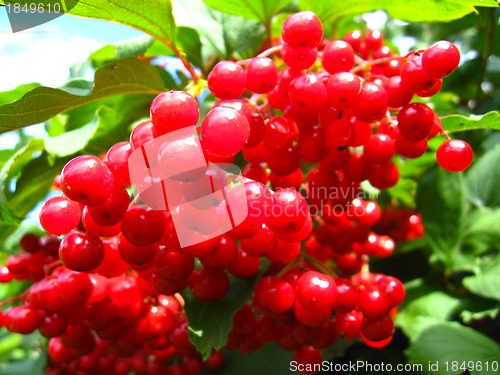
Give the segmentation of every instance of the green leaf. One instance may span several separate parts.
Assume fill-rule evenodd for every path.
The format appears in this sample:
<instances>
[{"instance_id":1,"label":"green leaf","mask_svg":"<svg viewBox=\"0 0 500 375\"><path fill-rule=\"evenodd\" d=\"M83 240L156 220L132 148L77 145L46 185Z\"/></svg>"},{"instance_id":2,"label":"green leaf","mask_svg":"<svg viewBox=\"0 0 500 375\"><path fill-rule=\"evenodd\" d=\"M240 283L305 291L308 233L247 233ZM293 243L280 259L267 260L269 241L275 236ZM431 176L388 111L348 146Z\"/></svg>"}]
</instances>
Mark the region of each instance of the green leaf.
<instances>
[{"instance_id":1,"label":"green leaf","mask_svg":"<svg viewBox=\"0 0 500 375\"><path fill-rule=\"evenodd\" d=\"M96 131L97 123L90 123L80 128L72 131L66 132L58 136L45 139L45 147L50 156L57 157L72 155L85 147Z\"/></svg>"},{"instance_id":2,"label":"green leaf","mask_svg":"<svg viewBox=\"0 0 500 375\"><path fill-rule=\"evenodd\" d=\"M178 25L186 26L196 29L200 34L202 44L207 51L203 54L210 56L215 53L221 58L228 59L236 52L244 51L252 47L256 41L262 39L264 35L264 27L256 21L236 16L229 15L212 9L201 0L190 0L189 2L181 0L173 0L175 17Z\"/></svg>"},{"instance_id":3,"label":"green leaf","mask_svg":"<svg viewBox=\"0 0 500 375\"><path fill-rule=\"evenodd\" d=\"M395 186L391 187L392 188L387 189L387 193L394 199L398 200L400 202L405 206L415 208L415 199L417 187L417 183L414 180L406 178L400 178Z\"/></svg>"},{"instance_id":4,"label":"green leaf","mask_svg":"<svg viewBox=\"0 0 500 375\"><path fill-rule=\"evenodd\" d=\"M452 115L446 116L441 118L443 129L449 133L452 133L470 130L481 129L493 129L500 130L500 113L497 111L493 111L482 115L471 115L467 117L460 115Z\"/></svg>"},{"instance_id":5,"label":"green leaf","mask_svg":"<svg viewBox=\"0 0 500 375\"><path fill-rule=\"evenodd\" d=\"M483 375L496 375L498 368L492 369L491 365L494 360L498 363L500 356L500 345L485 335L471 328L454 323L449 323L432 326L425 330L410 346L405 352L411 362L424 364L424 372L431 374L439 373L441 375L461 374L465 371L459 368L462 362L469 363L474 363L481 362L482 368L472 367L470 373L472 375L480 374ZM426 365L430 362L432 364L438 363L438 372L433 371ZM452 361L458 361L458 368L452 368ZM490 366L486 369L486 361Z\"/></svg>"},{"instance_id":6,"label":"green leaf","mask_svg":"<svg viewBox=\"0 0 500 375\"><path fill-rule=\"evenodd\" d=\"M222 12L234 15L256 20L264 24L269 24L273 16L279 12L284 7L293 1L291 0L265 0L259 1L237 0L202 0L211 7Z\"/></svg>"},{"instance_id":7,"label":"green leaf","mask_svg":"<svg viewBox=\"0 0 500 375\"><path fill-rule=\"evenodd\" d=\"M396 323L411 340L416 339L424 330L433 325L446 321L452 317L454 313L459 307L461 303L459 299L433 287L432 285L425 284L422 279L418 279L405 285L407 293L405 301L403 305L399 310L396 319Z\"/></svg>"},{"instance_id":8,"label":"green leaf","mask_svg":"<svg viewBox=\"0 0 500 375\"><path fill-rule=\"evenodd\" d=\"M31 83L29 84L23 84L12 90L3 92L0 92L0 106L5 104L10 103L22 97L23 95L37 87L41 85L37 83Z\"/></svg>"},{"instance_id":9,"label":"green leaf","mask_svg":"<svg viewBox=\"0 0 500 375\"><path fill-rule=\"evenodd\" d=\"M323 22L349 14L360 14L376 10L383 9L392 17L403 21L412 22L443 22L461 18L466 15L475 11L473 4L479 3L475 5L483 4L478 1L472 1L452 0L448 1L440 0L407 0L403 1L397 0L386 0L382 2L375 0L301 0L298 7L302 10L310 10L316 13Z\"/></svg>"},{"instance_id":10,"label":"green leaf","mask_svg":"<svg viewBox=\"0 0 500 375\"><path fill-rule=\"evenodd\" d=\"M463 285L471 292L482 297L487 298L494 299L500 301L500 274L482 274L480 275L470 276L463 279Z\"/></svg>"},{"instance_id":11,"label":"green leaf","mask_svg":"<svg viewBox=\"0 0 500 375\"><path fill-rule=\"evenodd\" d=\"M185 297L186 302L185 309L189 324L189 336L191 341L196 347L204 359L208 358L211 352L212 348L221 349L226 343L228 334L232 328L232 317L251 296L258 278L254 277L249 279L231 278L231 282L229 291L221 300L208 302L203 302L196 299L191 295Z\"/></svg>"},{"instance_id":12,"label":"green leaf","mask_svg":"<svg viewBox=\"0 0 500 375\"><path fill-rule=\"evenodd\" d=\"M48 161L47 155L44 151L44 141L40 139L32 139L28 145L16 153L4 166L0 172L0 181L2 181L0 200L0 222L5 225L18 224L35 206L38 202L42 200L49 191L52 185L54 177L58 174L66 162L63 160L59 160L51 166ZM11 192L11 183L15 183L15 189Z\"/></svg>"},{"instance_id":13,"label":"green leaf","mask_svg":"<svg viewBox=\"0 0 500 375\"><path fill-rule=\"evenodd\" d=\"M472 323L474 323L474 321L479 321L485 319L495 319L498 315L500 312L500 308L496 307L497 308L494 308L477 312L473 312L468 310L463 310L460 314L460 316L464 323L468 325Z\"/></svg>"},{"instance_id":14,"label":"green leaf","mask_svg":"<svg viewBox=\"0 0 500 375\"><path fill-rule=\"evenodd\" d=\"M176 36L176 26L172 11L172 4L171 0L137 0L133 1L125 0L115 0L111 1L103 0L66 0L62 3L63 13L76 16L111 21L127 25L143 31L157 39L168 41L175 44ZM61 0L39 0L39 4L44 4L46 9L51 5L51 9L59 9L53 5L56 4L61 7ZM0 0L0 4L4 4L8 3L12 4L17 3L22 6L26 4L29 5L33 1L23 0Z\"/></svg>"},{"instance_id":15,"label":"green leaf","mask_svg":"<svg viewBox=\"0 0 500 375\"><path fill-rule=\"evenodd\" d=\"M223 370L217 370L220 375L232 375L236 374L241 375L270 374L277 375L289 375L291 372L289 364L292 360L292 353L287 351L273 343L264 346L257 351L249 353L242 353L238 350L234 350L225 352L227 360Z\"/></svg>"},{"instance_id":16,"label":"green leaf","mask_svg":"<svg viewBox=\"0 0 500 375\"><path fill-rule=\"evenodd\" d=\"M453 257L459 248L463 231L464 220L464 216L466 209L466 197L463 178L461 174L448 172L440 168L435 168L421 177L417 192L417 210L422 214L422 218L425 230L425 237L433 252L435 257L446 264L450 265Z\"/></svg>"},{"instance_id":17,"label":"green leaf","mask_svg":"<svg viewBox=\"0 0 500 375\"><path fill-rule=\"evenodd\" d=\"M500 145L497 145L478 159L472 166L467 173L465 181L469 195L469 200L475 205L480 207L489 206L493 206L500 203L500 194L498 194L500 181Z\"/></svg>"},{"instance_id":18,"label":"green leaf","mask_svg":"<svg viewBox=\"0 0 500 375\"><path fill-rule=\"evenodd\" d=\"M141 36L143 37L134 38L116 43L117 44L107 45L96 51L89 56L89 60L93 62L94 66L98 67L105 63L129 57L135 57L142 56L148 58L159 56L175 56L173 51L166 45L160 41L148 36ZM201 51L201 43L199 34L195 29L188 27L182 26L178 28L177 39L177 46L179 50L185 54L187 59L195 65L202 66Z\"/></svg>"},{"instance_id":19,"label":"green leaf","mask_svg":"<svg viewBox=\"0 0 500 375\"><path fill-rule=\"evenodd\" d=\"M500 247L500 208L481 208L472 211L466 218L465 231L464 230L463 241L464 245L468 245L473 249L475 254L479 254L485 251Z\"/></svg>"},{"instance_id":20,"label":"green leaf","mask_svg":"<svg viewBox=\"0 0 500 375\"><path fill-rule=\"evenodd\" d=\"M165 77L158 68L153 66L149 63L135 58L127 58L107 65L97 70L94 83L78 79L69 82L60 89L44 87L39 87L29 92L16 102L0 106L0 132L9 131L33 124L43 122L58 114L102 99L120 95L141 94L157 95L161 92L173 87L173 80L165 81Z\"/></svg>"}]
</instances>

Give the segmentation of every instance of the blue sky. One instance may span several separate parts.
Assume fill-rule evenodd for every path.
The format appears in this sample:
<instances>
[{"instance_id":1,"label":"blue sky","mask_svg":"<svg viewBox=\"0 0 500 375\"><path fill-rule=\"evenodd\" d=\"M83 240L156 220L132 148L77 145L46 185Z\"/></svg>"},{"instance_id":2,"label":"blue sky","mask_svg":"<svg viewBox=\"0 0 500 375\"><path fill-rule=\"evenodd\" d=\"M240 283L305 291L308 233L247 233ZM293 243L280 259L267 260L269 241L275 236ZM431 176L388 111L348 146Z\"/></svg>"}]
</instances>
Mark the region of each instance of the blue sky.
<instances>
[{"instance_id":1,"label":"blue sky","mask_svg":"<svg viewBox=\"0 0 500 375\"><path fill-rule=\"evenodd\" d=\"M144 35L142 32L124 25L105 21L88 19L64 15L52 21L29 30L17 33L12 33L5 8L0 7L0 65L2 73L0 77L0 91L11 90L21 84L33 82L37 82L50 87L57 87L63 84L69 75L69 68L73 63L86 60L90 53L108 44ZM13 148L17 142L18 136L14 133L8 133L0 136L0 148ZM25 129L29 134L40 137L46 136L42 125L35 125Z\"/></svg>"}]
</instances>

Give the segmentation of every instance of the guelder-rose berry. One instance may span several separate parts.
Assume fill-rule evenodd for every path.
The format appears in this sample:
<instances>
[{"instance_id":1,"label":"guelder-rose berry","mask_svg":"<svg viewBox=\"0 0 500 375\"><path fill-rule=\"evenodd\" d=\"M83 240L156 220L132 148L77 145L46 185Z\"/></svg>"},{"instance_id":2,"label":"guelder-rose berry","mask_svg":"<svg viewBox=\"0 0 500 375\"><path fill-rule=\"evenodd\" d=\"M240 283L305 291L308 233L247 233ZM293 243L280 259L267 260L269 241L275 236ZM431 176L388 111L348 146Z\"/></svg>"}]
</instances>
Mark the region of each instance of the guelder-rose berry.
<instances>
[{"instance_id":1,"label":"guelder-rose berry","mask_svg":"<svg viewBox=\"0 0 500 375\"><path fill-rule=\"evenodd\" d=\"M333 307L337 294L337 287L334 280L329 275L314 271L310 271L305 273L298 279L296 287L296 295L298 300L303 307L310 310L319 310Z\"/></svg>"},{"instance_id":2,"label":"guelder-rose berry","mask_svg":"<svg viewBox=\"0 0 500 375\"><path fill-rule=\"evenodd\" d=\"M422 67L424 72L429 76L438 79L443 78L451 74L457 67L460 61L460 52L454 44L448 41L438 41L429 47L424 53L422 57Z\"/></svg>"},{"instance_id":3,"label":"guelder-rose berry","mask_svg":"<svg viewBox=\"0 0 500 375\"><path fill-rule=\"evenodd\" d=\"M255 57L246 65L246 86L249 91L254 93L261 94L269 92L276 86L278 78L278 72L275 64L272 59L265 57Z\"/></svg>"},{"instance_id":4,"label":"guelder-rose berry","mask_svg":"<svg viewBox=\"0 0 500 375\"><path fill-rule=\"evenodd\" d=\"M250 134L250 126L246 117L239 112L232 108L224 107L216 107L209 112L203 121L201 130L202 138L202 144L207 150L215 155L222 157L228 157L236 155L243 147Z\"/></svg>"},{"instance_id":5,"label":"guelder-rose berry","mask_svg":"<svg viewBox=\"0 0 500 375\"><path fill-rule=\"evenodd\" d=\"M259 281L255 290L254 300L258 307L267 310L280 314L285 312L291 308L295 300L295 294L291 285L282 279L275 276L266 276Z\"/></svg>"},{"instance_id":6,"label":"guelder-rose berry","mask_svg":"<svg viewBox=\"0 0 500 375\"><path fill-rule=\"evenodd\" d=\"M213 95L221 99L235 99L242 95L245 89L246 83L246 74L244 69L239 65L230 61L221 61L217 63L209 74L207 80L208 87Z\"/></svg>"},{"instance_id":7,"label":"guelder-rose berry","mask_svg":"<svg viewBox=\"0 0 500 375\"><path fill-rule=\"evenodd\" d=\"M198 104L195 98L186 92L180 91L170 91L159 94L153 101L151 105L150 112L151 120L159 136L182 128L196 125L199 118L199 111Z\"/></svg>"},{"instance_id":8,"label":"guelder-rose berry","mask_svg":"<svg viewBox=\"0 0 500 375\"><path fill-rule=\"evenodd\" d=\"M302 11L294 14L288 17L283 24L282 29L282 37L285 43L287 43L292 49L308 49L318 47L323 35L323 25L317 16L312 11Z\"/></svg>"},{"instance_id":9,"label":"guelder-rose berry","mask_svg":"<svg viewBox=\"0 0 500 375\"><path fill-rule=\"evenodd\" d=\"M461 140L448 140L441 144L438 149L436 154L436 158L439 165L446 170L452 172L459 172L468 168L472 162L473 158L473 151L469 144Z\"/></svg>"},{"instance_id":10,"label":"guelder-rose berry","mask_svg":"<svg viewBox=\"0 0 500 375\"><path fill-rule=\"evenodd\" d=\"M62 235L70 232L77 227L80 222L81 212L79 204L63 196L51 198L44 203L40 212L40 225L48 232L55 235Z\"/></svg>"},{"instance_id":11,"label":"guelder-rose berry","mask_svg":"<svg viewBox=\"0 0 500 375\"><path fill-rule=\"evenodd\" d=\"M83 155L73 159L65 165L62 172L60 181L62 190L67 197L74 201L87 205L97 205L103 203L109 196L112 192L115 184L113 175L105 163L95 156L89 155Z\"/></svg>"},{"instance_id":12,"label":"guelder-rose berry","mask_svg":"<svg viewBox=\"0 0 500 375\"><path fill-rule=\"evenodd\" d=\"M104 245L100 238L92 235L79 232L72 232L63 239L60 245L59 252L60 259L67 268L76 271L90 271L98 267L104 258Z\"/></svg>"}]
</instances>

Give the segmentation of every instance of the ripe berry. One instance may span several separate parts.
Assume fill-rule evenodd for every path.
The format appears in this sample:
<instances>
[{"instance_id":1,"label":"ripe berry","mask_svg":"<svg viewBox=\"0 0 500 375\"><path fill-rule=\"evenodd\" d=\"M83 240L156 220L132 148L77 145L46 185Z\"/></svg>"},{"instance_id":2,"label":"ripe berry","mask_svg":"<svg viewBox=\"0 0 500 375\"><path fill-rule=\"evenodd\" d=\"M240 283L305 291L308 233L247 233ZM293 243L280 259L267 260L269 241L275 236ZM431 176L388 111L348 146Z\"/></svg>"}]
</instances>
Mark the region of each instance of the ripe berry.
<instances>
[{"instance_id":1,"label":"ripe berry","mask_svg":"<svg viewBox=\"0 0 500 375\"><path fill-rule=\"evenodd\" d=\"M327 83L328 103L338 110L344 110L352 107L356 102L363 86L359 77L349 72L340 72L334 74L329 78Z\"/></svg>"},{"instance_id":2,"label":"ripe berry","mask_svg":"<svg viewBox=\"0 0 500 375\"><path fill-rule=\"evenodd\" d=\"M307 202L300 192L290 188L276 190L272 197L273 201L271 215L265 224L272 230L277 233L288 233L299 230L302 227L306 220L308 207Z\"/></svg>"},{"instance_id":3,"label":"ripe berry","mask_svg":"<svg viewBox=\"0 0 500 375\"><path fill-rule=\"evenodd\" d=\"M295 294L291 285L282 279L275 276L266 276L259 281L255 289L254 302L261 308L267 311L268 310L280 314L285 312L291 308L295 300Z\"/></svg>"},{"instance_id":4,"label":"ripe berry","mask_svg":"<svg viewBox=\"0 0 500 375\"><path fill-rule=\"evenodd\" d=\"M302 275L297 282L296 291L296 295L298 300L303 307L310 310L319 310L329 308L331 308L337 296L337 287L334 280L330 276L314 271L309 271Z\"/></svg>"},{"instance_id":5,"label":"ripe berry","mask_svg":"<svg viewBox=\"0 0 500 375\"><path fill-rule=\"evenodd\" d=\"M39 314L36 309L30 306L14 306L9 309L5 314L6 327L9 331L23 334L25 335L31 333L40 327L41 319Z\"/></svg>"},{"instance_id":6,"label":"ripe berry","mask_svg":"<svg viewBox=\"0 0 500 375\"><path fill-rule=\"evenodd\" d=\"M299 131L295 122L289 117L279 115L271 118L266 124L265 131L265 135L263 139L263 143L266 148L270 150L280 150L288 146L290 147L299 134Z\"/></svg>"},{"instance_id":7,"label":"ripe berry","mask_svg":"<svg viewBox=\"0 0 500 375\"><path fill-rule=\"evenodd\" d=\"M323 27L321 22L317 16L311 11L302 11L294 14L288 17L283 24L282 29L282 37L284 41L294 49L308 49L318 47L323 36Z\"/></svg>"},{"instance_id":8,"label":"ripe berry","mask_svg":"<svg viewBox=\"0 0 500 375\"><path fill-rule=\"evenodd\" d=\"M196 299L203 301L207 301L218 300L224 297L229 289L229 278L226 272L222 270L203 267L194 271L189 281L189 284L191 292Z\"/></svg>"},{"instance_id":9,"label":"ripe berry","mask_svg":"<svg viewBox=\"0 0 500 375\"><path fill-rule=\"evenodd\" d=\"M347 72L354 67L354 52L351 46L347 42L340 40L330 42L324 49L322 56L322 63L325 70L331 74L339 72Z\"/></svg>"},{"instance_id":10,"label":"ripe berry","mask_svg":"<svg viewBox=\"0 0 500 375\"><path fill-rule=\"evenodd\" d=\"M422 67L422 61L421 56L417 55L413 55L407 62L405 62L401 70L401 84L414 92L419 91L423 91L431 89L435 84L437 79L429 76L425 73Z\"/></svg>"},{"instance_id":11,"label":"ripe berry","mask_svg":"<svg viewBox=\"0 0 500 375\"><path fill-rule=\"evenodd\" d=\"M203 142L203 147L212 153L218 156L225 157L236 155L243 147L250 134L250 126L246 117L232 108L224 107L214 107L207 115L203 121L201 131Z\"/></svg>"},{"instance_id":12,"label":"ripe berry","mask_svg":"<svg viewBox=\"0 0 500 375\"><path fill-rule=\"evenodd\" d=\"M303 49L299 49L297 50L292 48L285 42L282 47L281 54L284 61L287 66L294 69L298 70L302 70L310 68L316 60L318 53L317 48Z\"/></svg>"},{"instance_id":13,"label":"ripe berry","mask_svg":"<svg viewBox=\"0 0 500 375\"><path fill-rule=\"evenodd\" d=\"M461 140L447 140L439 146L436 154L436 158L439 165L446 170L452 172L459 172L468 168L472 162L473 158L473 151L469 144Z\"/></svg>"},{"instance_id":14,"label":"ripe berry","mask_svg":"<svg viewBox=\"0 0 500 375\"><path fill-rule=\"evenodd\" d=\"M353 111L354 115L361 121L370 122L380 119L385 115L388 103L388 97L383 87L374 83L369 82L365 82L362 87L361 91L355 104L354 103Z\"/></svg>"},{"instance_id":15,"label":"ripe berry","mask_svg":"<svg viewBox=\"0 0 500 375\"><path fill-rule=\"evenodd\" d=\"M318 110L325 104L327 97L327 91L325 86L321 79L320 79L314 74L310 73L306 73L294 79L291 83L288 90L290 101L296 107L309 110Z\"/></svg>"},{"instance_id":16,"label":"ripe berry","mask_svg":"<svg viewBox=\"0 0 500 375\"><path fill-rule=\"evenodd\" d=\"M457 67L460 61L460 54L457 48L453 43L446 41L438 41L429 47L424 53L422 57L422 67L425 73L430 76L437 79L443 78L451 74Z\"/></svg>"},{"instance_id":17,"label":"ripe berry","mask_svg":"<svg viewBox=\"0 0 500 375\"><path fill-rule=\"evenodd\" d=\"M139 148L155 138L154 129L153 123L149 120L140 123L135 127L130 135L130 143L133 149Z\"/></svg>"},{"instance_id":18,"label":"ripe berry","mask_svg":"<svg viewBox=\"0 0 500 375\"><path fill-rule=\"evenodd\" d=\"M416 142L422 141L428 137L434 121L434 113L430 107L422 103L414 103L410 103L404 106L397 115L398 123L398 128L402 137L403 137L409 141Z\"/></svg>"},{"instance_id":19,"label":"ripe berry","mask_svg":"<svg viewBox=\"0 0 500 375\"><path fill-rule=\"evenodd\" d=\"M61 187L65 195L70 199L86 205L97 205L103 203L109 196L112 192L114 187L114 180L113 175L107 166L97 157L90 155L84 155L73 159L65 165L61 174Z\"/></svg>"},{"instance_id":20,"label":"ripe berry","mask_svg":"<svg viewBox=\"0 0 500 375\"><path fill-rule=\"evenodd\" d=\"M121 229L124 237L131 243L137 246L144 246L152 244L160 240L163 236L165 232L166 220L164 213L161 211L148 209L142 205L129 208L121 222Z\"/></svg>"},{"instance_id":21,"label":"ripe berry","mask_svg":"<svg viewBox=\"0 0 500 375\"><path fill-rule=\"evenodd\" d=\"M151 120L158 135L165 134L182 128L196 125L199 117L199 108L195 98L183 91L170 91L159 94L152 102L150 112Z\"/></svg>"},{"instance_id":22,"label":"ripe berry","mask_svg":"<svg viewBox=\"0 0 500 375\"><path fill-rule=\"evenodd\" d=\"M323 361L323 356L321 352L317 349L312 346L305 346L300 349L294 353L293 358L294 363L295 363L302 368L301 372L304 374L313 374L317 372L314 368L319 368Z\"/></svg>"},{"instance_id":23,"label":"ripe berry","mask_svg":"<svg viewBox=\"0 0 500 375\"><path fill-rule=\"evenodd\" d=\"M78 232L72 232L63 239L60 245L59 255L64 265L68 268L75 271L90 271L96 268L102 261L104 257L104 246L102 242L99 238L89 234L85 234Z\"/></svg>"},{"instance_id":24,"label":"ripe berry","mask_svg":"<svg viewBox=\"0 0 500 375\"><path fill-rule=\"evenodd\" d=\"M105 164L106 164L113 174L114 178L116 184L122 186L130 186L131 183L129 174L128 165L128 159L131 154L133 150L130 142L119 142L112 146L108 151L104 159Z\"/></svg>"},{"instance_id":25,"label":"ripe berry","mask_svg":"<svg viewBox=\"0 0 500 375\"><path fill-rule=\"evenodd\" d=\"M371 167L371 171L369 179L368 179L371 185L379 189L386 189L393 186L398 182L399 178L399 168L394 162L390 161L382 164L373 164Z\"/></svg>"},{"instance_id":26,"label":"ripe berry","mask_svg":"<svg viewBox=\"0 0 500 375\"><path fill-rule=\"evenodd\" d=\"M362 286L359 291L358 298L358 307L365 317L370 319L379 317L383 315L388 314L392 307L392 303L389 294L385 290L378 286Z\"/></svg>"},{"instance_id":27,"label":"ripe berry","mask_svg":"<svg viewBox=\"0 0 500 375\"><path fill-rule=\"evenodd\" d=\"M253 93L261 94L269 92L276 86L278 78L278 72L274 61L266 57L255 57L246 65L246 86L249 91Z\"/></svg>"},{"instance_id":28,"label":"ripe berry","mask_svg":"<svg viewBox=\"0 0 500 375\"><path fill-rule=\"evenodd\" d=\"M384 134L375 134L370 137L369 142L365 145L364 152L365 156L370 162L379 164L391 160L395 153L396 149L395 143L393 139L389 136Z\"/></svg>"},{"instance_id":29,"label":"ripe berry","mask_svg":"<svg viewBox=\"0 0 500 375\"><path fill-rule=\"evenodd\" d=\"M61 235L69 233L79 225L81 216L81 212L79 204L63 196L51 198L44 203L40 212L40 225L48 232L55 235Z\"/></svg>"},{"instance_id":30,"label":"ripe berry","mask_svg":"<svg viewBox=\"0 0 500 375\"><path fill-rule=\"evenodd\" d=\"M115 185L114 189L106 201L98 205L88 207L88 212L94 221L100 225L105 226L111 226L119 223L127 212L130 198L128 193L125 188L119 185Z\"/></svg>"},{"instance_id":31,"label":"ripe berry","mask_svg":"<svg viewBox=\"0 0 500 375\"><path fill-rule=\"evenodd\" d=\"M221 99L235 99L242 95L245 89L246 81L246 77L245 70L239 65L230 61L221 61L216 64L208 76L207 81L208 87L213 95Z\"/></svg>"},{"instance_id":32,"label":"ripe berry","mask_svg":"<svg viewBox=\"0 0 500 375\"><path fill-rule=\"evenodd\" d=\"M372 341L378 342L386 339L392 336L394 332L394 323L390 315L386 315L384 316L372 319L364 318L362 322L361 329L363 336Z\"/></svg>"}]
</instances>

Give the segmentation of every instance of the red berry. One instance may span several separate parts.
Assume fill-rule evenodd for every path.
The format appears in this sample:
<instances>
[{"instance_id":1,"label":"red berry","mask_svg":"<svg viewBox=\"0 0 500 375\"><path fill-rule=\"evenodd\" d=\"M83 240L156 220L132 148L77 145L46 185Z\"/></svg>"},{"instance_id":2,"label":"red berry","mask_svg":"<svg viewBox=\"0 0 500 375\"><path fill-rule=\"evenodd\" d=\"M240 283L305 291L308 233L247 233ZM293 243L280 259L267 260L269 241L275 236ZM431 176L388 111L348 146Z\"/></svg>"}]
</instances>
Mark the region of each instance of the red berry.
<instances>
[{"instance_id":1,"label":"red berry","mask_svg":"<svg viewBox=\"0 0 500 375\"><path fill-rule=\"evenodd\" d=\"M164 134L187 127L196 125L199 117L199 108L195 98L187 93L182 91L170 91L159 94L152 102L150 112L151 120L158 135Z\"/></svg>"},{"instance_id":2,"label":"red berry","mask_svg":"<svg viewBox=\"0 0 500 375\"><path fill-rule=\"evenodd\" d=\"M324 69L329 73L332 74L339 72L347 72L354 67L354 52L351 46L346 42L341 40L337 40L329 43L323 50L322 59L321 58Z\"/></svg>"},{"instance_id":3,"label":"red berry","mask_svg":"<svg viewBox=\"0 0 500 375\"><path fill-rule=\"evenodd\" d=\"M301 373L306 374L313 374L317 373L320 369L323 361L323 356L321 352L317 349L312 346L305 346L300 349L294 353L293 357L293 361L291 363L295 365Z\"/></svg>"},{"instance_id":4,"label":"red berry","mask_svg":"<svg viewBox=\"0 0 500 375\"><path fill-rule=\"evenodd\" d=\"M398 120L398 128L402 137L403 137L409 141L418 142L428 138L431 129L434 122L434 113L430 107L422 103L409 103L402 108L398 114L397 118Z\"/></svg>"},{"instance_id":5,"label":"red berry","mask_svg":"<svg viewBox=\"0 0 500 375\"><path fill-rule=\"evenodd\" d=\"M221 61L216 64L208 76L207 81L208 87L213 95L221 99L235 99L242 95L245 89L246 81L246 77L245 70L239 65L230 61Z\"/></svg>"},{"instance_id":6,"label":"red berry","mask_svg":"<svg viewBox=\"0 0 500 375\"><path fill-rule=\"evenodd\" d=\"M259 307L267 311L268 310L280 314L285 312L291 308L295 300L295 294L291 285L282 279L275 276L266 276L259 281L255 290L254 301Z\"/></svg>"},{"instance_id":7,"label":"red berry","mask_svg":"<svg viewBox=\"0 0 500 375\"><path fill-rule=\"evenodd\" d=\"M297 299L304 308L311 310L320 310L322 309L331 308L337 296L337 287L334 280L330 276L314 271L309 271L302 275L297 282L296 291Z\"/></svg>"},{"instance_id":8,"label":"red berry","mask_svg":"<svg viewBox=\"0 0 500 375\"><path fill-rule=\"evenodd\" d=\"M288 188L284 188L276 191L273 195L273 204L270 218L266 221L266 225L272 230L278 233L288 233L299 230L306 221L308 206L307 202L303 196L299 192L294 189Z\"/></svg>"},{"instance_id":9,"label":"red berry","mask_svg":"<svg viewBox=\"0 0 500 375\"><path fill-rule=\"evenodd\" d=\"M318 47L323 36L323 27L321 22L317 16L311 11L302 11L294 14L288 17L283 24L282 29L282 37L284 41L294 49L308 49Z\"/></svg>"},{"instance_id":10,"label":"red berry","mask_svg":"<svg viewBox=\"0 0 500 375\"><path fill-rule=\"evenodd\" d=\"M473 151L469 144L461 140L447 140L439 146L436 155L437 161L440 166L446 170L452 172L459 172L468 168L472 162L473 158Z\"/></svg>"},{"instance_id":11,"label":"red berry","mask_svg":"<svg viewBox=\"0 0 500 375\"><path fill-rule=\"evenodd\" d=\"M430 76L437 79L443 78L451 74L457 67L460 61L460 53L456 46L452 43L447 41L438 41L429 47L424 53L422 57L422 67L425 73Z\"/></svg>"},{"instance_id":12,"label":"red berry","mask_svg":"<svg viewBox=\"0 0 500 375\"><path fill-rule=\"evenodd\" d=\"M298 108L309 110L318 110L325 104L327 97L327 90L322 80L318 78L315 74L307 73L296 77L291 83L288 90L290 101L292 105Z\"/></svg>"},{"instance_id":13,"label":"red berry","mask_svg":"<svg viewBox=\"0 0 500 375\"><path fill-rule=\"evenodd\" d=\"M59 255L64 265L68 268L75 271L90 271L98 267L104 257L104 246L102 242L99 238L89 234L85 234L78 232L72 232L63 239L60 245Z\"/></svg>"},{"instance_id":14,"label":"red berry","mask_svg":"<svg viewBox=\"0 0 500 375\"><path fill-rule=\"evenodd\" d=\"M385 290L378 286L362 286L359 291L358 298L358 307L365 317L370 319L379 317L383 315L388 314L392 307L392 303L389 294Z\"/></svg>"},{"instance_id":15,"label":"red berry","mask_svg":"<svg viewBox=\"0 0 500 375\"><path fill-rule=\"evenodd\" d=\"M109 196L112 192L114 187L114 179L113 175L107 166L97 157L90 155L84 155L73 159L65 165L61 174L61 187L65 195L72 200L76 201L85 205L95 205L103 203Z\"/></svg>"},{"instance_id":16,"label":"red berry","mask_svg":"<svg viewBox=\"0 0 500 375\"><path fill-rule=\"evenodd\" d=\"M131 183L129 173L128 164L128 160L133 150L130 142L119 142L112 146L108 151L104 159L105 164L106 164L113 174L115 183L121 186L130 186Z\"/></svg>"},{"instance_id":17,"label":"red berry","mask_svg":"<svg viewBox=\"0 0 500 375\"><path fill-rule=\"evenodd\" d=\"M81 216L81 212L79 204L63 196L49 198L44 204L40 212L40 224L47 232L56 235L61 235L69 233L79 225Z\"/></svg>"},{"instance_id":18,"label":"red berry","mask_svg":"<svg viewBox=\"0 0 500 375\"><path fill-rule=\"evenodd\" d=\"M379 164L391 160L395 153L396 149L395 143L393 139L389 136L384 134L375 134L370 137L369 142L365 145L364 152L365 157L371 162Z\"/></svg>"},{"instance_id":19,"label":"red berry","mask_svg":"<svg viewBox=\"0 0 500 375\"><path fill-rule=\"evenodd\" d=\"M165 232L166 222L165 214L161 211L148 209L144 206L135 206L128 209L121 222L121 229L124 237L131 243L137 246L144 246L152 244L159 241L163 236Z\"/></svg>"},{"instance_id":20,"label":"red berry","mask_svg":"<svg viewBox=\"0 0 500 375\"><path fill-rule=\"evenodd\" d=\"M255 57L246 65L246 86L249 91L254 93L261 94L269 92L276 86L278 78L278 72L274 61L266 57Z\"/></svg>"},{"instance_id":21,"label":"red berry","mask_svg":"<svg viewBox=\"0 0 500 375\"><path fill-rule=\"evenodd\" d=\"M203 267L194 271L189 281L189 284L191 292L196 299L203 301L207 301L218 300L224 297L229 289L229 278L226 272L222 270Z\"/></svg>"},{"instance_id":22,"label":"red berry","mask_svg":"<svg viewBox=\"0 0 500 375\"><path fill-rule=\"evenodd\" d=\"M236 110L226 107L214 107L207 115L203 121L201 131L203 142L203 146L210 152L218 156L227 157L236 155L243 147L250 134L250 126L246 117Z\"/></svg>"}]
</instances>

